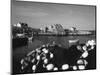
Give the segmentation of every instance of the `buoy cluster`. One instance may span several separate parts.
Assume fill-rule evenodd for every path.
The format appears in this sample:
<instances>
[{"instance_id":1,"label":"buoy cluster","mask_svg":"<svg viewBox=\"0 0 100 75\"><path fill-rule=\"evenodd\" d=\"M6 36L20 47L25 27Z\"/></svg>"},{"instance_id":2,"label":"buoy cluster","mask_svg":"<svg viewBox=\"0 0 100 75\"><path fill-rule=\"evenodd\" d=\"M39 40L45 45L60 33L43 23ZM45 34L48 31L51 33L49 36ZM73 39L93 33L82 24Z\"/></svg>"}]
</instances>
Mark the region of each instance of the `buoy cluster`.
<instances>
[{"instance_id":1,"label":"buoy cluster","mask_svg":"<svg viewBox=\"0 0 100 75\"><path fill-rule=\"evenodd\" d=\"M33 72L33 73L37 72L40 67L41 69L41 71L39 69L39 72L47 71L53 71L66 70L70 70L68 69L75 70L84 70L85 68L88 64L88 61L84 58L87 58L89 54L88 52L94 49L94 47L96 44L94 40L90 40L86 42L85 45L80 47L81 46L77 46L77 49L81 50L82 52L81 56L77 59L76 64L77 65L70 65L67 63L62 64L62 65L61 67L57 67L53 61L55 56L53 52L48 48L50 48L54 49L53 47L56 45L50 45L48 44L40 46L42 47L37 48L26 55L25 58L21 59L20 64L21 62L21 72L24 72L22 73L27 72ZM67 58L66 56L66 58L65 61Z\"/></svg>"}]
</instances>

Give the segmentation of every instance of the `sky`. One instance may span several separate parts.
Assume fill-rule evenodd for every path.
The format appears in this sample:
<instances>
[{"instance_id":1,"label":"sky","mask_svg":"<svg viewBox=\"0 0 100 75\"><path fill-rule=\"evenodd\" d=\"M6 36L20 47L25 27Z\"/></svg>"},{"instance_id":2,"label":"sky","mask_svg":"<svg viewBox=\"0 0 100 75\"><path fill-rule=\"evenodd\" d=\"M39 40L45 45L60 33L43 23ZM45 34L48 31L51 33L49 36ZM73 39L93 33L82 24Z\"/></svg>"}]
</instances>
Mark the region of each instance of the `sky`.
<instances>
[{"instance_id":1,"label":"sky","mask_svg":"<svg viewBox=\"0 0 100 75\"><path fill-rule=\"evenodd\" d=\"M95 30L96 23L95 22L95 16L96 12L95 14L96 7L94 6L84 5L86 6L82 5L79 5L65 4L48 3L34 2L17 1L16 1L12 1L11 9L12 7L11 14L11 24L17 24L19 22L24 22L28 24L28 26L35 28L40 28L42 27L51 25L56 24L61 24L63 27L64 28L68 29L72 27L76 27L79 30Z\"/></svg>"}]
</instances>

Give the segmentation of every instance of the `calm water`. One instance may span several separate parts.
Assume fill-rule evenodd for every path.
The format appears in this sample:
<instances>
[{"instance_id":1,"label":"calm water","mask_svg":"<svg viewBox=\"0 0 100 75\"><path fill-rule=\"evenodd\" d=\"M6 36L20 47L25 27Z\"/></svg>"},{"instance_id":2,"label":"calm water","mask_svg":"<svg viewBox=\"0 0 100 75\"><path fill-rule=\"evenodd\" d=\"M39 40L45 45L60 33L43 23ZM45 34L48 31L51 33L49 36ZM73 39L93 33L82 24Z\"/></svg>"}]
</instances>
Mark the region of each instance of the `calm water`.
<instances>
[{"instance_id":1,"label":"calm water","mask_svg":"<svg viewBox=\"0 0 100 75\"><path fill-rule=\"evenodd\" d=\"M92 35L88 36L35 36L33 42L29 42L27 46L25 46L18 48L14 49L14 52L12 53L20 55L21 54L22 55L26 54L36 48L39 47L44 44L51 43L51 45L54 40L56 44L60 44L62 47L67 48L68 48L68 40L75 39L79 39L79 43L84 43L89 40L97 38L94 36L96 35Z\"/></svg>"},{"instance_id":2,"label":"calm water","mask_svg":"<svg viewBox=\"0 0 100 75\"><path fill-rule=\"evenodd\" d=\"M36 39L41 41L43 44L52 43L54 40L57 44L61 44L61 46L67 48L68 46L68 40L70 40L79 39L79 43L84 43L89 40L91 39L95 39L95 35L92 35L88 36L41 36L35 37Z\"/></svg>"}]
</instances>

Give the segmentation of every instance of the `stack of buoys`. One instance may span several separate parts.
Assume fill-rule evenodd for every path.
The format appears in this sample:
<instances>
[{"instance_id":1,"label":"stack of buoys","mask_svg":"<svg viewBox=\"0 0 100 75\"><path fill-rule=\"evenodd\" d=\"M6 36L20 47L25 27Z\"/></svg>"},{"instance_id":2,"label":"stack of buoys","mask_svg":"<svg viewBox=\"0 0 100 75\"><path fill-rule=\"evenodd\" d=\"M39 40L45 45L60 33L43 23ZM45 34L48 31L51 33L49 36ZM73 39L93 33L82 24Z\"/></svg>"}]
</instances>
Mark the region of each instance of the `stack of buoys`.
<instances>
[{"instance_id":1,"label":"stack of buoys","mask_svg":"<svg viewBox=\"0 0 100 75\"><path fill-rule=\"evenodd\" d=\"M72 66L73 70L84 70L89 63L87 63L89 62L85 59L88 58L89 54L89 51L94 50L96 44L94 40L88 40L85 45L81 46L77 46L77 49L82 51L82 56L81 54L80 59L77 60L77 65Z\"/></svg>"},{"instance_id":2,"label":"stack of buoys","mask_svg":"<svg viewBox=\"0 0 100 75\"><path fill-rule=\"evenodd\" d=\"M85 59L81 59L77 60L78 69L80 70L84 70L86 66L88 63Z\"/></svg>"},{"instance_id":3,"label":"stack of buoys","mask_svg":"<svg viewBox=\"0 0 100 75\"><path fill-rule=\"evenodd\" d=\"M93 50L96 44L95 40L88 40L86 43L87 49L88 51Z\"/></svg>"},{"instance_id":4,"label":"stack of buoys","mask_svg":"<svg viewBox=\"0 0 100 75\"><path fill-rule=\"evenodd\" d=\"M47 69L48 71L53 70L53 66L55 65L49 63L49 60L53 59L54 56L52 52L51 53L48 47L48 46L49 45L42 45L42 47L38 48L37 48L29 53L28 53L26 57L21 60L21 70L25 70L30 64L31 62L32 66L33 67L31 67L34 73L35 72L36 72L37 67L41 60L42 62L43 60L43 68Z\"/></svg>"},{"instance_id":5,"label":"stack of buoys","mask_svg":"<svg viewBox=\"0 0 100 75\"><path fill-rule=\"evenodd\" d=\"M76 65L71 66L74 71L77 70L85 70L87 65L88 65L88 62L84 59L78 59L76 63Z\"/></svg>"},{"instance_id":6,"label":"stack of buoys","mask_svg":"<svg viewBox=\"0 0 100 75\"><path fill-rule=\"evenodd\" d=\"M57 65L59 65L51 61L54 60L55 55L54 54L49 48L49 47L53 47L56 45L48 45L50 44L46 45L42 45L41 47L37 48L29 53L28 53L26 57L22 59L20 63L21 63L21 70L22 70L25 71L23 70L28 71L24 69L28 69L26 68L29 67L32 69L32 72L36 72L37 71L37 67L40 66L39 63L42 62L42 65L41 65L43 69L45 69L47 71L54 71L65 70L63 71L68 70L71 68L73 69L71 70L84 70L87 65L88 65L88 61L85 59L87 58L89 54L88 51L92 50L93 48L94 50L95 42L94 40L90 40L83 46L77 46L77 49L82 51L82 54L79 58L78 60L77 58L76 65L70 65L67 63L62 64L59 68ZM65 61L67 58L66 56L66 58Z\"/></svg>"}]
</instances>

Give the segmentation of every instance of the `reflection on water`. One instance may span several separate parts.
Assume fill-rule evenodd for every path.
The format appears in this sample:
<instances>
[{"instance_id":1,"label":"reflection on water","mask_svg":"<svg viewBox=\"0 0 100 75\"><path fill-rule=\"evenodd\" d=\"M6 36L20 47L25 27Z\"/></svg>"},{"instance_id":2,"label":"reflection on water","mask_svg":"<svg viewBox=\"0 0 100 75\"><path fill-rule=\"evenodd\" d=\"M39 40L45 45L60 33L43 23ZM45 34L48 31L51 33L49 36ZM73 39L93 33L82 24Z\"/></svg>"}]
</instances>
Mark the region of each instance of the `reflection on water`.
<instances>
[{"instance_id":1,"label":"reflection on water","mask_svg":"<svg viewBox=\"0 0 100 75\"><path fill-rule=\"evenodd\" d=\"M34 36L34 38L33 42L29 42L27 46L20 47L13 50L13 52L14 50L13 55L17 55L15 54L23 56L24 55L36 48L41 46L41 45L50 43L51 44L52 44L54 40L56 44L60 44L62 47L67 48L68 48L68 40L75 39L79 39L79 43L82 44L80 43L84 43L89 40L94 39L95 39L95 35L92 35L88 36Z\"/></svg>"},{"instance_id":2,"label":"reflection on water","mask_svg":"<svg viewBox=\"0 0 100 75\"><path fill-rule=\"evenodd\" d=\"M84 43L88 40L95 39L95 36L93 35L89 36L37 36L39 37L35 36L34 38L38 40L42 41L43 44L52 43L54 40L56 44L61 44L62 47L67 48L68 48L68 40L80 39L79 40L80 43ZM33 42L34 44L34 41Z\"/></svg>"}]
</instances>

